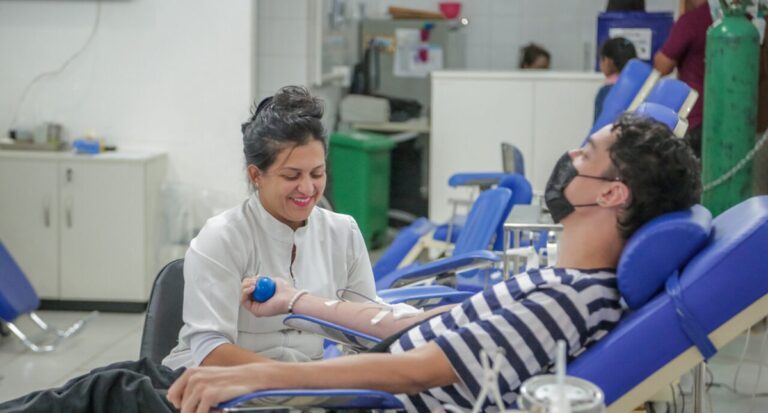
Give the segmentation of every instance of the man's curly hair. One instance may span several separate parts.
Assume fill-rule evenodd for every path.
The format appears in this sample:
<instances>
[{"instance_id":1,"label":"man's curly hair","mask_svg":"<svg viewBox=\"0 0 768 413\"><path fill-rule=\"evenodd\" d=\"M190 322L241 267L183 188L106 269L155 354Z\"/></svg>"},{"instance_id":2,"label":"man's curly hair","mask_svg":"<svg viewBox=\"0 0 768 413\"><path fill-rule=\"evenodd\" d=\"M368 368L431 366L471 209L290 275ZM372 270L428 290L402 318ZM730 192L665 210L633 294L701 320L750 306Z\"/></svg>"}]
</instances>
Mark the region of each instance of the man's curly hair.
<instances>
[{"instance_id":1,"label":"man's curly hair","mask_svg":"<svg viewBox=\"0 0 768 413\"><path fill-rule=\"evenodd\" d=\"M622 237L627 240L637 229L650 220L664 213L685 209L700 201L701 189L700 164L688 144L681 139L676 138L666 125L649 118L626 113L615 122L611 130L616 133L616 141L609 149L609 154L618 177L628 186L631 192L629 203L618 217L618 226Z\"/></svg>"}]
</instances>

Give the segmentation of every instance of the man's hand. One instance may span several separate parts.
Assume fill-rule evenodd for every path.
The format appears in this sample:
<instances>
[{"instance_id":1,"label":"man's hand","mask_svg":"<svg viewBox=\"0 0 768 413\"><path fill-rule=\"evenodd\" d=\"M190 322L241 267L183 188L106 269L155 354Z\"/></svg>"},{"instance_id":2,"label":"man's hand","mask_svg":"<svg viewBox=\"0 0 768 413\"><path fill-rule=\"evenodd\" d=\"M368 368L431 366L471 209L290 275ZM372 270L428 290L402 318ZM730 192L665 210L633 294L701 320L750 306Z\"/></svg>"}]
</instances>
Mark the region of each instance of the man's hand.
<instances>
[{"instance_id":1,"label":"man's hand","mask_svg":"<svg viewBox=\"0 0 768 413\"><path fill-rule=\"evenodd\" d=\"M275 294L268 300L262 303L257 302L253 300L251 295L254 291L256 282L259 277L246 277L241 284L241 303L245 308L258 317L271 316L285 314L288 312L288 305L297 290L281 278L273 278L276 284Z\"/></svg>"},{"instance_id":2,"label":"man's hand","mask_svg":"<svg viewBox=\"0 0 768 413\"><path fill-rule=\"evenodd\" d=\"M187 369L174 383L170 388L167 395L168 400L183 413L207 413L214 407L220 403L251 392L256 391L258 384L256 383L260 375L251 373L250 364L231 367L200 367Z\"/></svg>"}]
</instances>

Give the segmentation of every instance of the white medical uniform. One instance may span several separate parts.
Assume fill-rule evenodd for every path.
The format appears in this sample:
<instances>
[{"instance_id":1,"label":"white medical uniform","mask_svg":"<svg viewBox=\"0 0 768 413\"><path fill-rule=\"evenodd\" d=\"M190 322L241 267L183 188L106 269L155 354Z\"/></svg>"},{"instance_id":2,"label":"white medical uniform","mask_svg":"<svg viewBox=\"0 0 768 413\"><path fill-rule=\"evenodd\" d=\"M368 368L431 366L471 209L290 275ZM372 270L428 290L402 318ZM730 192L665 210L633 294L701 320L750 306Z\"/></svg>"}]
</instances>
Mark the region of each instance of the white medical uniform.
<instances>
[{"instance_id":1,"label":"white medical uniform","mask_svg":"<svg viewBox=\"0 0 768 413\"><path fill-rule=\"evenodd\" d=\"M213 350L224 343L232 343L270 358L285 361L303 361L322 358L322 337L286 328L282 322L285 316L263 317L257 318L240 305L241 282L246 276L261 275L283 278L298 289L306 289L313 295L335 299L337 289L347 288L375 298L375 287L371 265L362 235L353 218L315 207L304 226L295 231L272 216L263 208L257 194L253 195L241 205L209 219L197 237L193 240L185 256L184 273L185 282L183 315L185 324L179 333L179 343L163 361L163 365L173 369L198 365ZM296 248L295 259L291 265L291 254L294 244Z\"/></svg>"}]
</instances>

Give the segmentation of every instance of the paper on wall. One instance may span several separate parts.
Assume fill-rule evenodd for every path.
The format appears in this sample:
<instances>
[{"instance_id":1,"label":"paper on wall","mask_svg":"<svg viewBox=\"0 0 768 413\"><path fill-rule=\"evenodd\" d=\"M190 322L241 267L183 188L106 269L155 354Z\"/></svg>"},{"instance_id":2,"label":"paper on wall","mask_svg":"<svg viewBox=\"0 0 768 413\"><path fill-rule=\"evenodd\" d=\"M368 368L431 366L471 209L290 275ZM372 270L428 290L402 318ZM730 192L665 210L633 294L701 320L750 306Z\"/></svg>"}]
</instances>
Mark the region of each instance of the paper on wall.
<instances>
[{"instance_id":1,"label":"paper on wall","mask_svg":"<svg viewBox=\"0 0 768 413\"><path fill-rule=\"evenodd\" d=\"M425 78L432 70L439 70L443 68L443 51L442 47L420 42L420 31L417 29L396 29L395 33L397 41L397 45L395 51L393 72L396 77L408 77ZM422 61L419 55L420 48L427 48L427 61Z\"/></svg>"}]
</instances>

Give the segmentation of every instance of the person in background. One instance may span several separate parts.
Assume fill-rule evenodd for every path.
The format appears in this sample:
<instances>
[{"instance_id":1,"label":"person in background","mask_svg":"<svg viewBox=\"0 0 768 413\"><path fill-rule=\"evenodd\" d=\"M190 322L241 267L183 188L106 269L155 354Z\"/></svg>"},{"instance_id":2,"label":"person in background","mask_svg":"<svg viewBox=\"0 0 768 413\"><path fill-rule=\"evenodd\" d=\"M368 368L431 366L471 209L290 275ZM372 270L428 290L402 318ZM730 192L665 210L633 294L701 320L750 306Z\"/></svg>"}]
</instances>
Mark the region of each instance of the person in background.
<instances>
[{"instance_id":1,"label":"person in background","mask_svg":"<svg viewBox=\"0 0 768 413\"><path fill-rule=\"evenodd\" d=\"M602 111L604 101L606 96L618 79L620 73L628 61L633 58L637 57L636 51L632 42L622 37L616 37L606 41L601 48L600 69L606 78L605 83L599 90L595 98L594 120L596 121Z\"/></svg>"},{"instance_id":2,"label":"person in background","mask_svg":"<svg viewBox=\"0 0 768 413\"><path fill-rule=\"evenodd\" d=\"M645 12L645 0L608 0L606 8L606 12L623 11L632 11Z\"/></svg>"},{"instance_id":3,"label":"person in background","mask_svg":"<svg viewBox=\"0 0 768 413\"><path fill-rule=\"evenodd\" d=\"M521 54L519 66L520 69L550 69L551 57L549 52L541 46L534 43L531 43L521 49Z\"/></svg>"},{"instance_id":4,"label":"person in background","mask_svg":"<svg viewBox=\"0 0 768 413\"><path fill-rule=\"evenodd\" d=\"M677 77L699 93L699 97L688 117L689 127L686 138L697 156L701 157L702 118L703 114L705 62L706 32L713 21L707 0L686 0L685 13L680 16L673 26L669 35L661 50L654 56L654 68L663 75L667 75L677 68Z\"/></svg>"}]
</instances>

